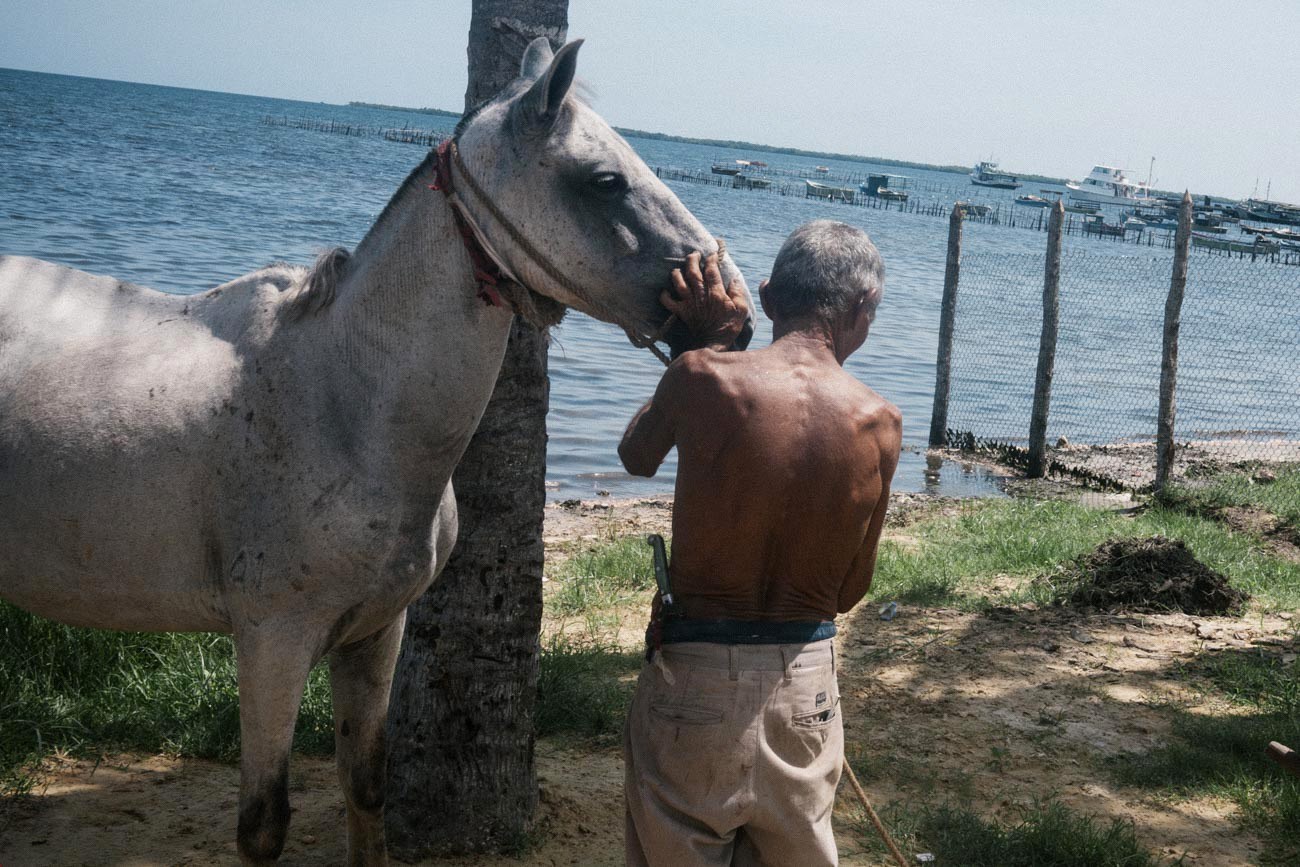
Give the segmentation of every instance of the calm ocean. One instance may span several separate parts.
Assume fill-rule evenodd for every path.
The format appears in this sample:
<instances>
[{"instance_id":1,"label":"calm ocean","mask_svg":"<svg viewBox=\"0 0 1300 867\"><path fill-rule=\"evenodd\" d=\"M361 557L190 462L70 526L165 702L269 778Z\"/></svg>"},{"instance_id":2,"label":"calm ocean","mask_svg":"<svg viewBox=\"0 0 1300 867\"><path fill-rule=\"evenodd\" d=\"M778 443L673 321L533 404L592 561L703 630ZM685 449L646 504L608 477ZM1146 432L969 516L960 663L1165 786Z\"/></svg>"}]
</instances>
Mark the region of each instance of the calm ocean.
<instances>
[{"instance_id":1,"label":"calm ocean","mask_svg":"<svg viewBox=\"0 0 1300 867\"><path fill-rule=\"evenodd\" d=\"M322 118L374 127L452 128L451 118L13 71L0 69L0 252L30 255L179 294L203 290L276 260L307 264L322 247L356 244L425 149L407 144L266 125L266 116ZM788 232L805 221L830 215L868 230L887 263L886 293L867 346L848 362L848 370L902 408L907 448L895 482L899 490L939 489L956 494L993 491L989 478L950 464L926 478L923 445L928 430L947 220L799 198L674 182L672 188L712 231L724 238L755 293ZM588 497L605 490L618 497L671 491L676 466L672 459L652 481L625 476L617 462L616 446L627 419L652 391L662 368L652 356L629 346L620 330L572 313L556 332L551 355L552 391L548 477L551 498ZM784 169L809 169L817 160L634 138L631 143L651 166L706 170L715 159L752 156ZM984 252L1031 253L1043 250L1042 233L970 224L966 236ZM973 192L963 174L878 167L912 177L916 196L950 200ZM833 172L862 173L871 166L823 161ZM1010 200L1014 193L980 190L979 201ZM771 325L761 323L754 345L767 343ZM1102 243L1070 239L1072 246Z\"/></svg>"}]
</instances>

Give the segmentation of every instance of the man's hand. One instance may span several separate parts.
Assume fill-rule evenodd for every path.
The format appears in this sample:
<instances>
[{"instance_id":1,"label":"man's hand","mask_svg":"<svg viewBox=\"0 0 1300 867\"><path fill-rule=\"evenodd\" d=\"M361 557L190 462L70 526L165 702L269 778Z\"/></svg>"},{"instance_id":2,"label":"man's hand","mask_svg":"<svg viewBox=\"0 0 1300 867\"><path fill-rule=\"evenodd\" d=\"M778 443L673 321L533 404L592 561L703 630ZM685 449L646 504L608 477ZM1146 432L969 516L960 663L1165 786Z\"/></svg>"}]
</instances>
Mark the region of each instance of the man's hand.
<instances>
[{"instance_id":1,"label":"man's hand","mask_svg":"<svg viewBox=\"0 0 1300 867\"><path fill-rule=\"evenodd\" d=\"M672 270L670 289L663 292L659 298L663 306L676 316L690 333L692 339L690 348L708 348L723 352L732 347L745 325L749 315L742 279L737 276L729 286L724 287L716 253L705 259L702 272L700 254L696 252L688 255L684 268Z\"/></svg>"}]
</instances>

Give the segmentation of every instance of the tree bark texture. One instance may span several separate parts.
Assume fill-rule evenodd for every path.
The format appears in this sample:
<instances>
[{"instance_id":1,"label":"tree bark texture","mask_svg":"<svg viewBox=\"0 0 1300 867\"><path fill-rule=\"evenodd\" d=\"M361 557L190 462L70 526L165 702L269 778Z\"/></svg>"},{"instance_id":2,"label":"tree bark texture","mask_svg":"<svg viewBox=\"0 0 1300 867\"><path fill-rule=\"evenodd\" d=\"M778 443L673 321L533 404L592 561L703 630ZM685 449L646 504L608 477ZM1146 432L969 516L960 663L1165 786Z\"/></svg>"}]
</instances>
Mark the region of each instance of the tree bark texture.
<instances>
[{"instance_id":1,"label":"tree bark texture","mask_svg":"<svg viewBox=\"0 0 1300 867\"><path fill-rule=\"evenodd\" d=\"M1154 489L1157 494L1163 494L1168 482L1175 456L1176 385L1181 314L1188 272L1188 259L1193 217L1193 207L1190 193L1185 191L1181 204L1175 239L1175 253L1170 286L1165 305L1162 347L1162 359L1158 413L1157 446L1157 463Z\"/></svg>"},{"instance_id":2,"label":"tree bark texture","mask_svg":"<svg viewBox=\"0 0 1300 867\"><path fill-rule=\"evenodd\" d=\"M496 387L478 429L454 475L460 522L459 540L447 567L428 592L409 608L406 634L396 672L389 717L388 839L395 854L411 859L439 853L498 851L516 846L528 831L537 805L533 728L542 605L542 523L545 498L546 418L549 401L546 336L516 317ZM558 50L567 33L567 0L474 0L468 47L469 75L465 109L470 112L517 76L524 49L533 38L545 35Z\"/></svg>"},{"instance_id":3,"label":"tree bark texture","mask_svg":"<svg viewBox=\"0 0 1300 867\"><path fill-rule=\"evenodd\" d=\"M950 218L936 366L936 381L929 440L930 447L944 447L947 443L947 422L950 390L952 349L955 327L955 320L964 216L960 204L953 206Z\"/></svg>"},{"instance_id":4,"label":"tree bark texture","mask_svg":"<svg viewBox=\"0 0 1300 867\"><path fill-rule=\"evenodd\" d=\"M1030 422L1027 475L1031 478L1043 478L1047 472L1046 439L1059 324L1059 288L1062 242L1063 204L1059 199L1052 209L1049 222L1048 245L1045 262L1043 301L1043 316L1033 404Z\"/></svg>"}]
</instances>

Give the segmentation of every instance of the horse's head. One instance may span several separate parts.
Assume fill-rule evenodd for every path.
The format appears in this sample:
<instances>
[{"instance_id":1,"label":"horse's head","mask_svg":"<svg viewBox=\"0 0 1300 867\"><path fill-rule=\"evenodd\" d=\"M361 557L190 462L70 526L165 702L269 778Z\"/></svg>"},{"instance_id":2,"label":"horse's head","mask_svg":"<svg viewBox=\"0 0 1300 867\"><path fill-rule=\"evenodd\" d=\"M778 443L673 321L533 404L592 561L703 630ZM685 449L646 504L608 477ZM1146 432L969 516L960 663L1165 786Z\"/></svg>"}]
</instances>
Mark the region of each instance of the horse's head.
<instances>
[{"instance_id":1,"label":"horse's head","mask_svg":"<svg viewBox=\"0 0 1300 867\"><path fill-rule=\"evenodd\" d=\"M455 144L456 191L491 245L528 290L603 320L619 324L638 336L657 334L669 317L658 298L669 283L669 274L691 251L714 252L720 245L609 125L584 103L570 95L581 40L569 43L553 54L545 37L532 41L523 58L521 76L490 102L462 122ZM740 275L726 253L721 257L724 281ZM736 342L742 349L752 334L753 303L748 327Z\"/></svg>"}]
</instances>

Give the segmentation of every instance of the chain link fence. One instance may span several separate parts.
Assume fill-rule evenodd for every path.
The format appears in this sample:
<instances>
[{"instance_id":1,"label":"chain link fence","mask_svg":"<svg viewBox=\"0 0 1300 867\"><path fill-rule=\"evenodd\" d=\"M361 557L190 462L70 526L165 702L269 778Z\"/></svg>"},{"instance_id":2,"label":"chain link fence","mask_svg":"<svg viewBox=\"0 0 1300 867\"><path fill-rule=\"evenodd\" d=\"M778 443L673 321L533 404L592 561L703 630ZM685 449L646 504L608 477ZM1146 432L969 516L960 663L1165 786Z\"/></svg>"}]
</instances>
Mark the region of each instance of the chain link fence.
<instances>
[{"instance_id":1,"label":"chain link fence","mask_svg":"<svg viewBox=\"0 0 1300 867\"><path fill-rule=\"evenodd\" d=\"M1233 258L1194 251L1190 256L1180 330L1177 374L1174 476L1186 476L1234 466L1300 462L1300 272L1267 259ZM1059 288L1059 328L1047 426L1048 456L1055 468L1121 488L1143 489L1154 481L1164 316L1174 258L1167 253L1129 256L1071 249L1062 255ZM963 253L955 313L946 443L953 448L993 448L1014 459L1028 444L1043 314L1045 255Z\"/></svg>"}]
</instances>

